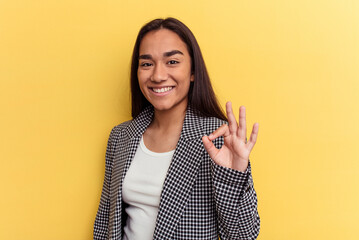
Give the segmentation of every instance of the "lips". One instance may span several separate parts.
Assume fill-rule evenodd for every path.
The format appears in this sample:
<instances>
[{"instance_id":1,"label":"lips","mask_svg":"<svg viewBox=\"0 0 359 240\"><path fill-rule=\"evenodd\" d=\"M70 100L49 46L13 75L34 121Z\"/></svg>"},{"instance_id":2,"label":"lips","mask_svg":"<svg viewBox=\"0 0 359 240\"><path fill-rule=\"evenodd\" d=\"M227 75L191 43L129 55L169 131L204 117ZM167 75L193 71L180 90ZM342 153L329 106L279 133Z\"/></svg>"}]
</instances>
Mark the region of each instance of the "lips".
<instances>
[{"instance_id":1,"label":"lips","mask_svg":"<svg viewBox=\"0 0 359 240\"><path fill-rule=\"evenodd\" d=\"M171 91L173 88L172 86L168 87L164 87L158 88L160 87L154 87L150 88L153 92L158 93L163 93Z\"/></svg>"}]
</instances>

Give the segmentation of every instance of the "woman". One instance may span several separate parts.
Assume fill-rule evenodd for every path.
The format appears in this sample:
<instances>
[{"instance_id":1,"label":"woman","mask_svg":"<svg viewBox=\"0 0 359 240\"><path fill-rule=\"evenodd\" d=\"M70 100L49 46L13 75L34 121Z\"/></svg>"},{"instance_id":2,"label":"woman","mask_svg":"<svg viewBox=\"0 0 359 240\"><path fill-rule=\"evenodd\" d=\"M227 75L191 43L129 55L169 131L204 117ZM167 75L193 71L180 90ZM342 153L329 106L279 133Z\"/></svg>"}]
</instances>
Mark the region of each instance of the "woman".
<instances>
[{"instance_id":1,"label":"woman","mask_svg":"<svg viewBox=\"0 0 359 240\"><path fill-rule=\"evenodd\" d=\"M260 223L257 211L257 200L253 185L249 162L249 155L256 141L258 130L258 124L254 124L249 141L246 141L246 131L245 108L241 106L238 125L233 114L231 103L227 103L226 107L228 122L217 102L209 78L200 49L191 31L181 22L173 18L153 20L140 29L133 52L131 74L132 112L133 120L121 124L113 128L109 138L106 155L106 171L100 204L94 225L94 239L204 239L254 239L258 236Z\"/></svg>"}]
</instances>

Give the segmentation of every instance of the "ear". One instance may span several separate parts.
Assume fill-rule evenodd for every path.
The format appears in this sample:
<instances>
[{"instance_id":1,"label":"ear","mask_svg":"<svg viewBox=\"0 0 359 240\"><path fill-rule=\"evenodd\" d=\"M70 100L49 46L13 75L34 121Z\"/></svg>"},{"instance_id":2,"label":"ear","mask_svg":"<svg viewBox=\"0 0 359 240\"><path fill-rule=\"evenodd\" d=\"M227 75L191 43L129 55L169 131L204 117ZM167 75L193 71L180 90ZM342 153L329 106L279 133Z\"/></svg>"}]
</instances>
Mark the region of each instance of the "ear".
<instances>
[{"instance_id":1,"label":"ear","mask_svg":"<svg viewBox=\"0 0 359 240\"><path fill-rule=\"evenodd\" d=\"M194 74L191 74L190 81L193 82L194 82Z\"/></svg>"}]
</instances>

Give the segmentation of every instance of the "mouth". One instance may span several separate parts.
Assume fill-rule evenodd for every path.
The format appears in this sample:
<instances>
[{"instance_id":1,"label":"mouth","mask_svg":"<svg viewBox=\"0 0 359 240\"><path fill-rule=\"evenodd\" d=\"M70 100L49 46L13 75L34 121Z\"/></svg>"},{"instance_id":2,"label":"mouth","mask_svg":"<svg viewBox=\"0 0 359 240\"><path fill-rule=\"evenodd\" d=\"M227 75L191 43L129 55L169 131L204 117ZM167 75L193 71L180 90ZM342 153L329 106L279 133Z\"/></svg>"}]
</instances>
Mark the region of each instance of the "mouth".
<instances>
[{"instance_id":1,"label":"mouth","mask_svg":"<svg viewBox=\"0 0 359 240\"><path fill-rule=\"evenodd\" d=\"M170 86L168 87L150 87L149 90L150 88L153 92L158 93L165 93L170 91L175 87Z\"/></svg>"}]
</instances>

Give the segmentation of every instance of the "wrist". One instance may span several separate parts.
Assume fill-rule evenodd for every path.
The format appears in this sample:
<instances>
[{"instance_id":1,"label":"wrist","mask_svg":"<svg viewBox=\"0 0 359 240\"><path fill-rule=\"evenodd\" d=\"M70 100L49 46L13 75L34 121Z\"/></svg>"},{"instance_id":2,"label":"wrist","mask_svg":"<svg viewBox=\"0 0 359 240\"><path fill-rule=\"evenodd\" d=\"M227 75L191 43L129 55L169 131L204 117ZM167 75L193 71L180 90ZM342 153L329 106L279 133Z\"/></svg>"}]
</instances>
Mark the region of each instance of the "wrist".
<instances>
[{"instance_id":1,"label":"wrist","mask_svg":"<svg viewBox=\"0 0 359 240\"><path fill-rule=\"evenodd\" d=\"M245 159L240 159L242 160L236 161L238 163L234 163L232 167L232 168L236 170L244 173L248 167L248 164L249 160L247 159L243 160Z\"/></svg>"}]
</instances>

